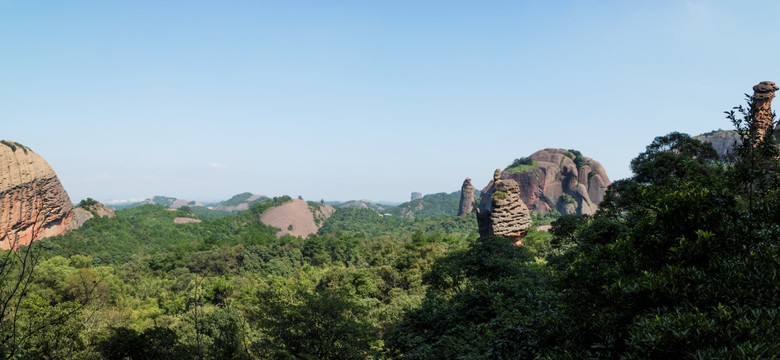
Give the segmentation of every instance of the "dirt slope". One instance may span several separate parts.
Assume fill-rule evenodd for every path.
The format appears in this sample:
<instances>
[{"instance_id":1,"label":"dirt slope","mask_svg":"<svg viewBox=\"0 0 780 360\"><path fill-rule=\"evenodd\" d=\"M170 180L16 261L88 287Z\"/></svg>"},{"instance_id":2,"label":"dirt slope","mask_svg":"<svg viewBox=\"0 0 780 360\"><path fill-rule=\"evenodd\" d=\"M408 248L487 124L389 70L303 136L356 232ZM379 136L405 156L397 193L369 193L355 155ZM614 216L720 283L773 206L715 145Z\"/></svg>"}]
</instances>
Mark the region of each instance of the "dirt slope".
<instances>
[{"instance_id":1,"label":"dirt slope","mask_svg":"<svg viewBox=\"0 0 780 360\"><path fill-rule=\"evenodd\" d=\"M313 209L304 200L294 199L293 200L280 206L265 211L260 217L260 221L267 225L281 229L276 235L279 237L288 234L305 238L317 232L323 221L332 215L335 210L332 206L324 204L319 204L319 209ZM319 222L314 220L319 218Z\"/></svg>"}]
</instances>

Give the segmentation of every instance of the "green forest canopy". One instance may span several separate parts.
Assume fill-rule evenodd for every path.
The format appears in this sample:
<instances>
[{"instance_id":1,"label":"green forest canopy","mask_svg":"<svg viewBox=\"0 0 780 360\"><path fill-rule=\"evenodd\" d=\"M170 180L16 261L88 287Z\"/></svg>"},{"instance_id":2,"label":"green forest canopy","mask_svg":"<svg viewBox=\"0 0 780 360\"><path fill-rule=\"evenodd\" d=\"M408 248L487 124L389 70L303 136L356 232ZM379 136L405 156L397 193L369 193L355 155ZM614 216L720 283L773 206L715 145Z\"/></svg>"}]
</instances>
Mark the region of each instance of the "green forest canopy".
<instances>
[{"instance_id":1,"label":"green forest canopy","mask_svg":"<svg viewBox=\"0 0 780 360\"><path fill-rule=\"evenodd\" d=\"M780 310L778 304L780 257L780 166L777 149L769 139L750 139L751 112L748 107L728 113L743 140L732 157L722 160L710 146L678 132L658 137L631 164L633 177L612 183L596 215L563 217L554 221L550 233L531 230L520 248L497 236L477 240L474 214L461 217L443 214L412 219L380 215L369 209L340 209L324 223L319 233L306 239L273 235L278 231L257 221L261 212L290 200L284 196L257 203L246 212L188 224L173 224L174 216L196 216L151 205L118 211L113 219L94 219L64 236L39 241L18 253L4 252L0 274L1 358L186 359L391 359L728 358L770 358L780 353ZM20 278L25 291L12 291ZM33 253L34 263L21 261Z\"/></svg>"}]
</instances>

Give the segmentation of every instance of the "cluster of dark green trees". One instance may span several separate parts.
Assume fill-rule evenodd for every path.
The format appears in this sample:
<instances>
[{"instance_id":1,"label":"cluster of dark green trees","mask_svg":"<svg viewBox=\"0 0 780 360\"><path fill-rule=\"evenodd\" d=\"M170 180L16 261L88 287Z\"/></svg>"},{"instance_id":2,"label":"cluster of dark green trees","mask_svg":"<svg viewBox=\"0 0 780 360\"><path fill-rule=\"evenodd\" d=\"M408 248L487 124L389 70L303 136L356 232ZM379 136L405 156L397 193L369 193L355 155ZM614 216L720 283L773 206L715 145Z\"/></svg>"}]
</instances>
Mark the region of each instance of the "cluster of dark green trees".
<instances>
[{"instance_id":1,"label":"cluster of dark green trees","mask_svg":"<svg viewBox=\"0 0 780 360\"><path fill-rule=\"evenodd\" d=\"M441 215L411 219L379 215L367 209L340 209L324 223L320 233L309 238L275 237L275 231L256 220L264 210L290 200L288 196L266 200L239 214L187 224L173 224L175 216L193 216L152 205L118 211L115 219L93 219L81 229L53 239L42 240L19 252L3 252L0 273L0 358L157 359L375 359L746 358L772 358L780 354L780 221L780 154L770 138L754 139L751 107L728 113L743 139L730 158L722 159L709 146L678 132L657 138L631 164L633 177L613 183L595 216L565 216L553 221L550 233L531 230L520 248L497 236L477 241L474 214L463 217Z\"/></svg>"},{"instance_id":2,"label":"cluster of dark green trees","mask_svg":"<svg viewBox=\"0 0 780 360\"><path fill-rule=\"evenodd\" d=\"M546 255L547 264L541 265L528 256L528 249L510 247L501 239L490 239L453 253L438 261L423 278L428 287L421 306L410 311L386 339L392 356L414 359L448 358L479 359L553 358L776 358L780 352L780 187L779 153L770 136L761 140L752 137L753 116L749 108L738 108L728 114L743 139L729 159L720 159L711 147L678 132L657 138L630 164L635 176L613 184L595 216L568 216L553 222L553 250Z\"/></svg>"}]
</instances>

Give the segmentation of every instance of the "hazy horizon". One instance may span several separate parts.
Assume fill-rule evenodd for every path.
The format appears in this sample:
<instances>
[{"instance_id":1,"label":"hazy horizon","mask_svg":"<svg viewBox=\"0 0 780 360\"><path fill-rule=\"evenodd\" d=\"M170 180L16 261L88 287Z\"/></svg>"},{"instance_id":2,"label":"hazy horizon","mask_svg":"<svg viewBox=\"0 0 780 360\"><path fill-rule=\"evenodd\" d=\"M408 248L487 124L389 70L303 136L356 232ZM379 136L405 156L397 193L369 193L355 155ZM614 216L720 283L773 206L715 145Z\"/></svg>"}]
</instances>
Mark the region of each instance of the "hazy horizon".
<instances>
[{"instance_id":1,"label":"hazy horizon","mask_svg":"<svg viewBox=\"0 0 780 360\"><path fill-rule=\"evenodd\" d=\"M40 1L0 0L0 91L4 129L0 137L28 145L53 167L74 203L88 197L103 201L166 196L198 201L224 200L242 192L342 201L360 199L395 202L408 201L411 192L432 193L456 191L467 176L478 189L487 184L496 168L505 168L512 160L545 148L576 149L602 163L611 181L630 176L629 162L656 137L676 130L693 135L730 126L722 112L744 103L744 94L762 80L779 81L776 18L780 3L769 1L548 2L342 1L325 2L205 1L169 2Z\"/></svg>"}]
</instances>

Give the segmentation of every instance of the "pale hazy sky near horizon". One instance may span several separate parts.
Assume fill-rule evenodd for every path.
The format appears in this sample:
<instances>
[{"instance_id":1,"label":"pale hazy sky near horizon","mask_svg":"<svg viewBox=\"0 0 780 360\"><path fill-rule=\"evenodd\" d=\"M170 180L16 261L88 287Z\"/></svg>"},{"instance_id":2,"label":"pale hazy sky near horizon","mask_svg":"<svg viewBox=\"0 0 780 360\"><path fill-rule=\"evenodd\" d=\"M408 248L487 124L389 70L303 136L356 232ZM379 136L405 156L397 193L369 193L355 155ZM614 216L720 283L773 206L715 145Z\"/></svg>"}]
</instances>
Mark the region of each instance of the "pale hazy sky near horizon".
<instances>
[{"instance_id":1,"label":"pale hazy sky near horizon","mask_svg":"<svg viewBox=\"0 0 780 360\"><path fill-rule=\"evenodd\" d=\"M0 0L0 138L24 143L50 162L74 202L89 196L102 201L163 195L199 201L221 200L244 191L273 196L287 194L311 199L408 201L411 192L433 193L457 191L466 176L480 189L498 168L546 147L573 148L603 163L611 180L630 176L629 163L655 137L674 131L696 134L730 126L722 112L744 102L744 94L762 80L780 81L780 2L772 1L218 1Z\"/></svg>"}]
</instances>

